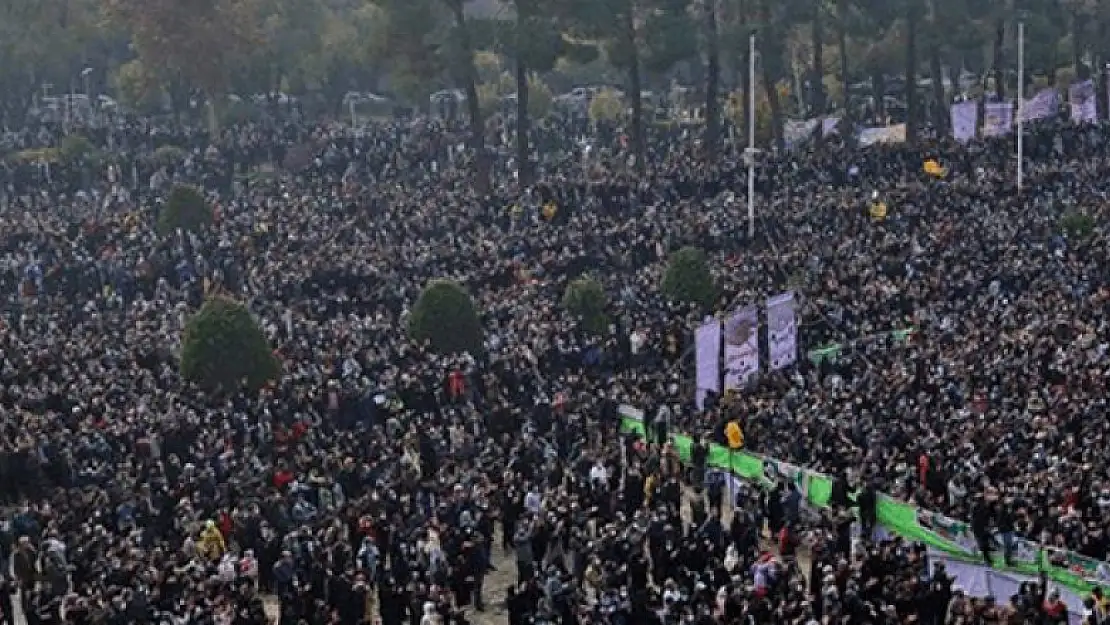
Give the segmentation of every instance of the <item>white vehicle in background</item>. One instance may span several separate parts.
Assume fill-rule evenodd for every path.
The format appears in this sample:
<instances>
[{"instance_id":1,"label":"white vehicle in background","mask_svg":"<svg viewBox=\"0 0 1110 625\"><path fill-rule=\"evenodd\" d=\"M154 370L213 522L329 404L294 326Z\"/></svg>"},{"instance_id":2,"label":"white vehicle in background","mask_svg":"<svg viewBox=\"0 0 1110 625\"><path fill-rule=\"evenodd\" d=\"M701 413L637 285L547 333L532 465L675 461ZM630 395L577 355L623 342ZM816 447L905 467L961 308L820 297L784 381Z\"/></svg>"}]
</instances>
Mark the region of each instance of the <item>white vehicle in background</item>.
<instances>
[{"instance_id":1,"label":"white vehicle in background","mask_svg":"<svg viewBox=\"0 0 1110 625\"><path fill-rule=\"evenodd\" d=\"M623 98L623 91L616 87L605 85L589 85L574 88L568 92L556 96L553 100L556 107L565 111L583 115L587 114L593 98L599 93L606 90L614 92L618 97Z\"/></svg>"},{"instance_id":2,"label":"white vehicle in background","mask_svg":"<svg viewBox=\"0 0 1110 625\"><path fill-rule=\"evenodd\" d=\"M396 104L391 98L371 92L357 92L351 91L344 95L342 104L349 117L353 127L358 127L368 120L380 119L392 117Z\"/></svg>"},{"instance_id":3,"label":"white vehicle in background","mask_svg":"<svg viewBox=\"0 0 1110 625\"><path fill-rule=\"evenodd\" d=\"M465 105L466 99L465 93L461 90L457 89L440 90L434 93L429 96L429 105L431 116L436 118L447 119L458 119Z\"/></svg>"}]
</instances>

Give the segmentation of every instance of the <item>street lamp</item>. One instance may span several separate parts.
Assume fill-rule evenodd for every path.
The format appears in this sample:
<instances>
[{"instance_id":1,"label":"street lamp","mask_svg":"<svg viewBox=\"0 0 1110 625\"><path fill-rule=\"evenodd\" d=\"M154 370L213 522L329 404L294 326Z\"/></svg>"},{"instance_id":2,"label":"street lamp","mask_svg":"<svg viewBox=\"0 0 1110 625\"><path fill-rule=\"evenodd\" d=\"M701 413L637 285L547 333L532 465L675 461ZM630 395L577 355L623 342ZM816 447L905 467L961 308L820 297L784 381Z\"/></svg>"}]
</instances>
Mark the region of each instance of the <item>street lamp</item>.
<instances>
[{"instance_id":1,"label":"street lamp","mask_svg":"<svg viewBox=\"0 0 1110 625\"><path fill-rule=\"evenodd\" d=\"M85 93L86 97L91 101L92 97L90 86L90 75L95 70L91 67L85 67L81 72L81 76L83 80Z\"/></svg>"},{"instance_id":2,"label":"street lamp","mask_svg":"<svg viewBox=\"0 0 1110 625\"><path fill-rule=\"evenodd\" d=\"M96 108L92 92L91 94L90 77L94 70L92 67L85 67L80 74L82 78L85 94L88 104L90 116Z\"/></svg>"},{"instance_id":3,"label":"street lamp","mask_svg":"<svg viewBox=\"0 0 1110 625\"><path fill-rule=\"evenodd\" d=\"M755 182L755 168L758 151L755 146L755 108L756 104L755 97L756 86L755 79L756 57L756 36L754 32L749 35L749 59L748 93L749 97L748 108L748 146L745 150L744 154L748 170L747 183L748 196L747 201L748 235L749 241L754 240L755 224L754 192Z\"/></svg>"}]
</instances>

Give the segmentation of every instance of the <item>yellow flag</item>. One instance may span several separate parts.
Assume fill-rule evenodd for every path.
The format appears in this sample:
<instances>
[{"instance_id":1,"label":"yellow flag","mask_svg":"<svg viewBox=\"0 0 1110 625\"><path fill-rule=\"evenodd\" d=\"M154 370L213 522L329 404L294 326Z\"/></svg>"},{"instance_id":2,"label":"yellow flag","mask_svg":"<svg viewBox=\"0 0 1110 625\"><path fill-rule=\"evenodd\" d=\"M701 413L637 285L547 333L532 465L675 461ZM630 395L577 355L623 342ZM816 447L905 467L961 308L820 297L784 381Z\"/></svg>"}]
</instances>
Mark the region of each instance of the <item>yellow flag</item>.
<instances>
[{"instance_id":1,"label":"yellow flag","mask_svg":"<svg viewBox=\"0 0 1110 625\"><path fill-rule=\"evenodd\" d=\"M935 159L929 159L924 162L923 167L924 172L927 174L937 178L942 178L946 176L946 169L941 166Z\"/></svg>"},{"instance_id":2,"label":"yellow flag","mask_svg":"<svg viewBox=\"0 0 1110 625\"><path fill-rule=\"evenodd\" d=\"M730 421L725 428L725 435L728 442L728 446L732 449L739 449L743 447L744 443L744 436L740 425L735 421Z\"/></svg>"}]
</instances>

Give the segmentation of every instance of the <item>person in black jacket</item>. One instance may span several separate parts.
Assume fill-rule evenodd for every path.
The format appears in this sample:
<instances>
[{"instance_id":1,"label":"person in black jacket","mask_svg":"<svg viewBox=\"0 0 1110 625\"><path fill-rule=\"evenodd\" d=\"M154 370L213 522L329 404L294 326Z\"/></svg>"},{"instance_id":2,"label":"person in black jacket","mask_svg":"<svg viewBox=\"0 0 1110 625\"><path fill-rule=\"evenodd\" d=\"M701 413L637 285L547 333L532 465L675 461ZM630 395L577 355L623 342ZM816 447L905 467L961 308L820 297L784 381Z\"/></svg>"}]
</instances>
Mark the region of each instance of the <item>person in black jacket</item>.
<instances>
[{"instance_id":1,"label":"person in black jacket","mask_svg":"<svg viewBox=\"0 0 1110 625\"><path fill-rule=\"evenodd\" d=\"M859 514L862 531L864 536L870 538L873 534L874 529L877 524L877 495L874 486L868 483L859 494L856 501L859 510Z\"/></svg>"},{"instance_id":2,"label":"person in black jacket","mask_svg":"<svg viewBox=\"0 0 1110 625\"><path fill-rule=\"evenodd\" d=\"M991 554L993 550L992 537L990 531L990 527L993 515L993 511L991 505L980 497L972 507L971 529L975 538L984 561L987 566L991 566Z\"/></svg>"},{"instance_id":3,"label":"person in black jacket","mask_svg":"<svg viewBox=\"0 0 1110 625\"><path fill-rule=\"evenodd\" d=\"M849 507L850 503L848 492L849 488L848 479L845 471L840 469L835 477L832 484L829 502L830 505L845 508Z\"/></svg>"},{"instance_id":4,"label":"person in black jacket","mask_svg":"<svg viewBox=\"0 0 1110 625\"><path fill-rule=\"evenodd\" d=\"M705 475L708 456L708 446L703 436L696 440L691 449L690 455L691 461L691 468L688 477L688 483L695 486L703 484L705 480Z\"/></svg>"},{"instance_id":5,"label":"person in black jacket","mask_svg":"<svg viewBox=\"0 0 1110 625\"><path fill-rule=\"evenodd\" d=\"M6 575L0 575L0 617L4 625L14 625L14 608L12 599L15 589Z\"/></svg>"},{"instance_id":6,"label":"person in black jacket","mask_svg":"<svg viewBox=\"0 0 1110 625\"><path fill-rule=\"evenodd\" d=\"M379 614L382 625L400 625L404 622L408 601L404 595L403 590L392 577L385 577L379 585L378 590Z\"/></svg>"},{"instance_id":7,"label":"person in black jacket","mask_svg":"<svg viewBox=\"0 0 1110 625\"><path fill-rule=\"evenodd\" d=\"M36 565L37 553L28 536L22 536L19 540L13 559L12 569L22 591L26 592L34 588L36 573Z\"/></svg>"},{"instance_id":8,"label":"person in black jacket","mask_svg":"<svg viewBox=\"0 0 1110 625\"><path fill-rule=\"evenodd\" d=\"M1014 547L1015 519L1009 502L1003 501L998 506L997 513L995 517L995 524L1000 535L1002 543L1004 560L1008 567L1011 563Z\"/></svg>"}]
</instances>

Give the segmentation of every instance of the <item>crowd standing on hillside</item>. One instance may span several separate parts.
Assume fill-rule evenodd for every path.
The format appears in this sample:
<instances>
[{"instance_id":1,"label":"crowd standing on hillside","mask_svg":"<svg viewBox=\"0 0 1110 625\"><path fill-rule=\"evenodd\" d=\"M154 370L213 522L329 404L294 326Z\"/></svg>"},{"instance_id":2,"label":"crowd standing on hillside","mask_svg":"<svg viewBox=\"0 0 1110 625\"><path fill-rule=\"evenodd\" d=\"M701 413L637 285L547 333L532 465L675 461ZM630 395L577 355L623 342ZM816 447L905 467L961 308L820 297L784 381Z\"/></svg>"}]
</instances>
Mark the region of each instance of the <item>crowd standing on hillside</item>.
<instances>
[{"instance_id":1,"label":"crowd standing on hillside","mask_svg":"<svg viewBox=\"0 0 1110 625\"><path fill-rule=\"evenodd\" d=\"M715 436L723 419L740 417L750 448L835 475L851 487L890 492L978 524L1107 557L1110 499L1104 420L1110 368L1107 358L1107 134L1103 128L1050 125L1030 134L1027 186L1017 193L1005 142L856 148L833 136L817 147L770 157L758 170L758 236L747 239L742 160L732 149L708 167L690 142L663 132L649 136L652 164L643 178L631 174L619 140L590 146L559 137L557 121L537 130L543 149L536 186L519 189L498 158L491 190L479 193L469 178L460 132L430 120L362 129L271 122L227 128L219 137L170 124L127 119L88 134L115 158L103 172L28 162L4 167L0 224L0 441L0 496L10 513L0 529L0 555L13 563L5 581L31 624L146 623L252 625L266 621L260 592L278 595L282 624L464 624L505 589L484 586L497 549L512 554L519 578L505 599L510 624L1064 622L1068 614L1043 584L991 603L968 598L912 544L851 542L844 506L819 521L802 517L794 488L734 493L682 465L666 443L636 445L619 435L618 405L637 405L671 429ZM686 352L696 312L664 300L658 288L668 254L685 244L705 248L718 270L722 310L794 287L801 294L802 346L846 343L840 358L764 376L757 385L703 411L694 410ZM282 378L259 394L209 398L181 381L175 363L181 328L209 288L221 289L250 304L282 359ZM486 355L435 356L402 332L415 299L429 278L454 278L472 293L484 316ZM152 226L164 192L175 182L198 183L212 196L218 220L209 231L156 236ZM613 326L601 337L586 335L559 306L566 282L591 271L610 295ZM1083 238L1061 234L1060 214L1089 211L1097 227ZM58 139L51 129L30 129L5 139L24 148ZM163 144L184 147L182 162L159 164L150 156ZM902 346L866 337L911 326L914 339ZM942 182L920 172L924 158L941 158L949 174ZM288 165L285 176L243 176L272 161ZM891 207L879 223L866 210L875 192ZM794 555L803 544L814 553L805 572ZM0 614L9 623L15 610L0 591Z\"/></svg>"}]
</instances>

